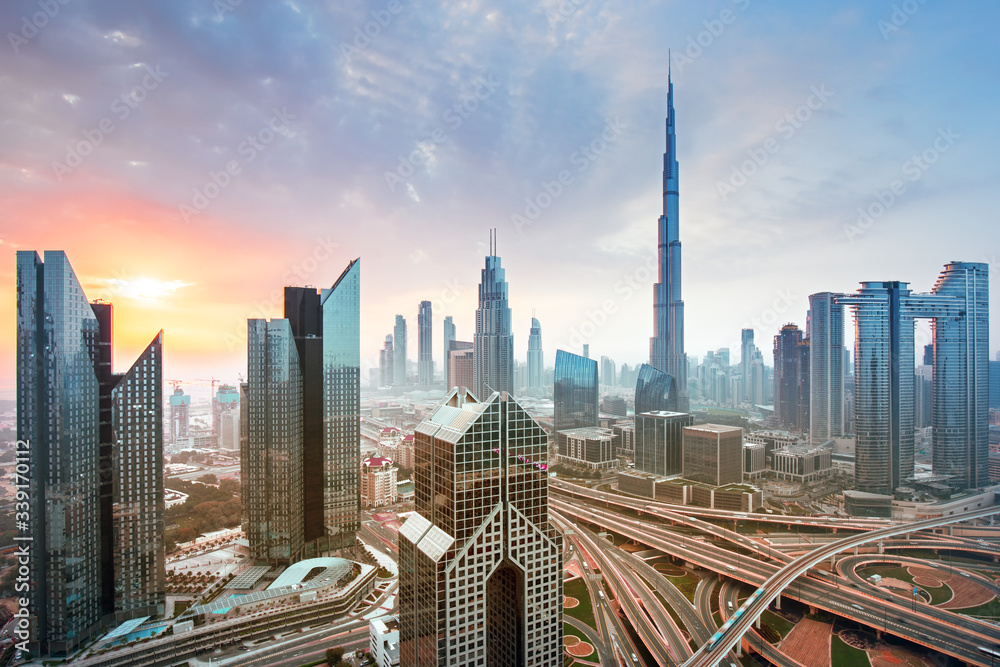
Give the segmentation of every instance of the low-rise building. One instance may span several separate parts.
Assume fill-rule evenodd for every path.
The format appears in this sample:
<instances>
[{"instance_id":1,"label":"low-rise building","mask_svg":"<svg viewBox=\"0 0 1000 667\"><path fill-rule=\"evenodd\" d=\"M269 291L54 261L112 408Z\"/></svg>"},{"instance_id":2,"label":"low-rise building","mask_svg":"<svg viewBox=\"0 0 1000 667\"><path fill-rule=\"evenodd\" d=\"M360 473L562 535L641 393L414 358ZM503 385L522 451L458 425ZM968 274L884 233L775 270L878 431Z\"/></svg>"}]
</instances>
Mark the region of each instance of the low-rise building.
<instances>
[{"instance_id":1,"label":"low-rise building","mask_svg":"<svg viewBox=\"0 0 1000 667\"><path fill-rule=\"evenodd\" d=\"M823 448L795 445L776 450L772 454L772 468L777 478L782 480L806 483L831 475L833 470L832 459L832 452L827 448Z\"/></svg>"},{"instance_id":2,"label":"low-rise building","mask_svg":"<svg viewBox=\"0 0 1000 667\"><path fill-rule=\"evenodd\" d=\"M748 442L744 444L744 479L755 479L761 477L765 474L766 467L765 462L765 445L761 443L754 443Z\"/></svg>"},{"instance_id":3,"label":"low-rise building","mask_svg":"<svg viewBox=\"0 0 1000 667\"><path fill-rule=\"evenodd\" d=\"M560 463L579 468L584 468L595 471L613 470L619 468L619 461L615 455L614 446L615 435L613 430L599 427L586 427L559 431L560 439L560 450L559 455Z\"/></svg>"},{"instance_id":4,"label":"low-rise building","mask_svg":"<svg viewBox=\"0 0 1000 667\"><path fill-rule=\"evenodd\" d=\"M399 629L398 618L392 614L371 619L369 624L370 654L371 658L378 667L396 667L400 666L399 645Z\"/></svg>"}]
</instances>

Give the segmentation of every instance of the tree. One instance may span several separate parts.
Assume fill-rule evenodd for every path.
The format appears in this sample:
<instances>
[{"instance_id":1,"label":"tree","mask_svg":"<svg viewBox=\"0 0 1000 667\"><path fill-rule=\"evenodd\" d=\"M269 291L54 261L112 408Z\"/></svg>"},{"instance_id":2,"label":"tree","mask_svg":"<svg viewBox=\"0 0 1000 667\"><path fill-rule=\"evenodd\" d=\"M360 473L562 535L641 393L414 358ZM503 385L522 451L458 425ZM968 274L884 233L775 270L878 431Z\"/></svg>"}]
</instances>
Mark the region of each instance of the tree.
<instances>
[{"instance_id":1,"label":"tree","mask_svg":"<svg viewBox=\"0 0 1000 667\"><path fill-rule=\"evenodd\" d=\"M341 662L345 652L344 647L327 648L325 655L328 665L334 665Z\"/></svg>"},{"instance_id":2,"label":"tree","mask_svg":"<svg viewBox=\"0 0 1000 667\"><path fill-rule=\"evenodd\" d=\"M211 473L208 473L197 478L197 481L201 482L208 485L214 485L218 484L218 479L216 475Z\"/></svg>"}]
</instances>

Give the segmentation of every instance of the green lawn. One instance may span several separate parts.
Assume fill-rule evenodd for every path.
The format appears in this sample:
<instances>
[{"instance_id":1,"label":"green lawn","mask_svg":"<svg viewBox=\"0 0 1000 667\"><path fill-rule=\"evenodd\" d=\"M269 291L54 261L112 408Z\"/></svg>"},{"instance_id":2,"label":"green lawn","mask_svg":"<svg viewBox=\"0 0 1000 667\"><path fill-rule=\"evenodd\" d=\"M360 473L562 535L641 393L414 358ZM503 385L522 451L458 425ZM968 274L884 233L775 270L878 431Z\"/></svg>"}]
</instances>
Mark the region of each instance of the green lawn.
<instances>
[{"instance_id":1,"label":"green lawn","mask_svg":"<svg viewBox=\"0 0 1000 667\"><path fill-rule=\"evenodd\" d=\"M766 609L761 615L762 623L767 625L773 629L783 638L792 630L794 624Z\"/></svg>"},{"instance_id":2,"label":"green lawn","mask_svg":"<svg viewBox=\"0 0 1000 667\"><path fill-rule=\"evenodd\" d=\"M578 606L570 608L564 608L564 613L583 622L592 627L595 625L592 608L592 604L586 584L582 578L577 578L564 583L564 595L570 597L576 598L579 602Z\"/></svg>"},{"instance_id":3,"label":"green lawn","mask_svg":"<svg viewBox=\"0 0 1000 667\"><path fill-rule=\"evenodd\" d=\"M691 573L685 573L684 577L665 577L693 603L694 597L695 590L700 579Z\"/></svg>"},{"instance_id":4,"label":"green lawn","mask_svg":"<svg viewBox=\"0 0 1000 667\"><path fill-rule=\"evenodd\" d=\"M831 664L840 667L870 667L871 664L865 651L851 647L841 640L837 635L831 636Z\"/></svg>"},{"instance_id":5,"label":"green lawn","mask_svg":"<svg viewBox=\"0 0 1000 667\"><path fill-rule=\"evenodd\" d=\"M589 643L590 639L583 633L570 624L564 622L564 636L574 636L580 639Z\"/></svg>"},{"instance_id":6,"label":"green lawn","mask_svg":"<svg viewBox=\"0 0 1000 667\"><path fill-rule=\"evenodd\" d=\"M950 611L972 616L983 617L1000 618L1000 600L994 597L993 601L974 607L958 609L953 609Z\"/></svg>"}]
</instances>

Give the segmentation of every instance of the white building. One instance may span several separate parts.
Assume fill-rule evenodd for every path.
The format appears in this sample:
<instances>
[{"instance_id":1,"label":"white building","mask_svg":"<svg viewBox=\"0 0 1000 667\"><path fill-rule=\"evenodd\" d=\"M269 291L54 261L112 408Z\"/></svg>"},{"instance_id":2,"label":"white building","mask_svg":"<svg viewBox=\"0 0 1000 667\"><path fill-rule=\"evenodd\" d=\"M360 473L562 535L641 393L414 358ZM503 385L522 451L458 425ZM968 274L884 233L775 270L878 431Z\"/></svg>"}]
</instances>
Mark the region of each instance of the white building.
<instances>
[{"instance_id":1,"label":"white building","mask_svg":"<svg viewBox=\"0 0 1000 667\"><path fill-rule=\"evenodd\" d=\"M367 507L377 507L398 502L397 481L397 469L390 459L381 457L371 457L363 460L361 464L361 478L360 483L361 505Z\"/></svg>"},{"instance_id":2,"label":"white building","mask_svg":"<svg viewBox=\"0 0 1000 667\"><path fill-rule=\"evenodd\" d=\"M370 644L370 654L372 658L379 667L398 667L400 663L399 652L399 639L398 620L396 616L388 615L371 619L369 624Z\"/></svg>"}]
</instances>

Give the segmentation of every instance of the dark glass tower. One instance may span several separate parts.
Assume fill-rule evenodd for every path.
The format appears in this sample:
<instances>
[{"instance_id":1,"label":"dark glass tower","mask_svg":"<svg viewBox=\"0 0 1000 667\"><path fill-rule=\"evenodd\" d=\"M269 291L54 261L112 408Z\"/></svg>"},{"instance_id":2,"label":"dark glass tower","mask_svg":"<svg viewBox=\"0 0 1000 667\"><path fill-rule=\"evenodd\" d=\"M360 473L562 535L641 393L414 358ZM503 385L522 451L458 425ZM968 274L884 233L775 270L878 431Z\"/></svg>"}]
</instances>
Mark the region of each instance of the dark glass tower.
<instances>
[{"instance_id":1,"label":"dark glass tower","mask_svg":"<svg viewBox=\"0 0 1000 667\"><path fill-rule=\"evenodd\" d=\"M795 324L786 324L778 335L774 337L774 394L775 416L781 428L797 432L805 432L809 427L808 414L809 342L803 337L803 333Z\"/></svg>"},{"instance_id":2,"label":"dark glass tower","mask_svg":"<svg viewBox=\"0 0 1000 667\"><path fill-rule=\"evenodd\" d=\"M598 399L598 372L597 361L589 359L561 350L557 350L554 373L554 428L557 432L562 430L598 426L599 422Z\"/></svg>"},{"instance_id":3,"label":"dark glass tower","mask_svg":"<svg viewBox=\"0 0 1000 667\"><path fill-rule=\"evenodd\" d=\"M474 388L477 396L488 396L494 391L512 393L514 389L513 336L511 328L511 311L508 305L508 286L499 257L495 256L491 241L491 254L486 257L485 267L482 271L478 294L478 307L476 311L476 329L474 337Z\"/></svg>"},{"instance_id":4,"label":"dark glass tower","mask_svg":"<svg viewBox=\"0 0 1000 667\"><path fill-rule=\"evenodd\" d=\"M418 384L422 386L430 386L433 382L433 373L434 369L432 351L432 305L430 301L423 301L419 303L418 316Z\"/></svg>"},{"instance_id":5,"label":"dark glass tower","mask_svg":"<svg viewBox=\"0 0 1000 667\"><path fill-rule=\"evenodd\" d=\"M809 296L811 320L809 376L810 417L809 428L811 445L820 445L832 438L843 435L844 397L844 331L843 308L836 300L837 295L829 292L822 292Z\"/></svg>"},{"instance_id":6,"label":"dark glass tower","mask_svg":"<svg viewBox=\"0 0 1000 667\"><path fill-rule=\"evenodd\" d=\"M161 612L165 591L163 582L162 403L162 337L158 335L128 373L116 376L112 370L112 305L89 303L63 251L46 251L44 263L35 251L17 252L17 436L27 449L30 522L19 530L19 537L31 540L29 610L35 622L29 649L56 657L69 654L106 625L136 614Z\"/></svg>"},{"instance_id":7,"label":"dark glass tower","mask_svg":"<svg viewBox=\"0 0 1000 667\"><path fill-rule=\"evenodd\" d=\"M685 413L688 409L687 362L684 345L684 305L681 292L681 243L679 239L679 191L672 81L668 78L667 116L666 121L666 150L664 154L663 179L663 213L658 220L658 280L654 287L654 332L650 342L650 365L674 378L678 394L678 408Z\"/></svg>"},{"instance_id":8,"label":"dark glass tower","mask_svg":"<svg viewBox=\"0 0 1000 667\"><path fill-rule=\"evenodd\" d=\"M678 407L677 393L673 377L646 364L642 364L638 372L635 391L635 415L656 411L665 411L678 412Z\"/></svg>"},{"instance_id":9,"label":"dark glass tower","mask_svg":"<svg viewBox=\"0 0 1000 667\"><path fill-rule=\"evenodd\" d=\"M486 665L555 667L562 664L562 538L548 522L547 435L510 395L494 393L483 403L456 389L415 430L414 473L416 510L399 530L400 593L399 598L400 664L404 667Z\"/></svg>"}]
</instances>

